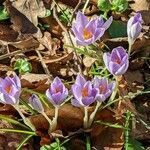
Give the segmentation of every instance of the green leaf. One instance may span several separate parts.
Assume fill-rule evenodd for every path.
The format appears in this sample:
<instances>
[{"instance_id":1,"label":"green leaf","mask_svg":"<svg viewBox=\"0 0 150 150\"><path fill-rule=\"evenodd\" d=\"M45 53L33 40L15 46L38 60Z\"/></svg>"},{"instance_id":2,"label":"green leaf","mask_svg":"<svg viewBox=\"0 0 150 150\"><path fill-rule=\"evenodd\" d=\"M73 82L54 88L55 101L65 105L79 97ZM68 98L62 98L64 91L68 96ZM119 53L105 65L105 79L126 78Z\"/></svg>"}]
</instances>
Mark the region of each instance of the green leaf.
<instances>
[{"instance_id":1,"label":"green leaf","mask_svg":"<svg viewBox=\"0 0 150 150\"><path fill-rule=\"evenodd\" d=\"M125 11L128 7L128 1L126 0L113 0L111 4L112 4L112 10L119 12L121 12Z\"/></svg>"},{"instance_id":2,"label":"green leaf","mask_svg":"<svg viewBox=\"0 0 150 150\"><path fill-rule=\"evenodd\" d=\"M9 18L8 12L6 10L3 6L0 6L0 20L5 20Z\"/></svg>"},{"instance_id":3,"label":"green leaf","mask_svg":"<svg viewBox=\"0 0 150 150\"><path fill-rule=\"evenodd\" d=\"M109 0L98 0L98 7L101 11L108 12L110 9L111 11L111 4Z\"/></svg>"},{"instance_id":4,"label":"green leaf","mask_svg":"<svg viewBox=\"0 0 150 150\"><path fill-rule=\"evenodd\" d=\"M113 22L108 30L111 37L111 38L126 37L127 35L127 25L121 21L113 21Z\"/></svg>"},{"instance_id":5,"label":"green leaf","mask_svg":"<svg viewBox=\"0 0 150 150\"><path fill-rule=\"evenodd\" d=\"M125 144L125 149L128 150L145 150L145 149L140 142L134 139L130 138L129 139L128 143Z\"/></svg>"},{"instance_id":6,"label":"green leaf","mask_svg":"<svg viewBox=\"0 0 150 150\"><path fill-rule=\"evenodd\" d=\"M21 73L22 74L27 73L32 71L32 67L30 63L25 59L19 59L15 62L14 66L14 70L18 70L20 74Z\"/></svg>"}]
</instances>

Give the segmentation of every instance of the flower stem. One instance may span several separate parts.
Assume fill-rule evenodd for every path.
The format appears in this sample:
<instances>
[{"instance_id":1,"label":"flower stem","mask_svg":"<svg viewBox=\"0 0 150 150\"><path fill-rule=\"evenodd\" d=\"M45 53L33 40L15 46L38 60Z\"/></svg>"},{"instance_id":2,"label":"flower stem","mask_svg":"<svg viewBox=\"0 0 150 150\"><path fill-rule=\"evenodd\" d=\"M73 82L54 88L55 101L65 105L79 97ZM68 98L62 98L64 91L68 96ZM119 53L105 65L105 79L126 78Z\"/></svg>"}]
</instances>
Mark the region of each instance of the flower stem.
<instances>
[{"instance_id":1,"label":"flower stem","mask_svg":"<svg viewBox=\"0 0 150 150\"><path fill-rule=\"evenodd\" d=\"M91 150L91 146L90 137L89 135L86 135L86 150Z\"/></svg>"},{"instance_id":2,"label":"flower stem","mask_svg":"<svg viewBox=\"0 0 150 150\"><path fill-rule=\"evenodd\" d=\"M100 107L101 103L102 102L97 101L97 103L95 109L90 116L88 126L89 128L92 124L94 119L99 107Z\"/></svg>"},{"instance_id":3,"label":"flower stem","mask_svg":"<svg viewBox=\"0 0 150 150\"><path fill-rule=\"evenodd\" d=\"M18 105L16 105L12 106L16 109L23 120L24 123L28 126L34 131L37 130L35 128L29 119L24 116L20 109Z\"/></svg>"},{"instance_id":4,"label":"flower stem","mask_svg":"<svg viewBox=\"0 0 150 150\"><path fill-rule=\"evenodd\" d=\"M84 128L86 129L88 126L88 107L86 107L88 106L84 107Z\"/></svg>"},{"instance_id":5,"label":"flower stem","mask_svg":"<svg viewBox=\"0 0 150 150\"><path fill-rule=\"evenodd\" d=\"M41 112L41 113L45 118L48 122L50 126L52 125L52 121L51 120L47 115L45 112Z\"/></svg>"},{"instance_id":6,"label":"flower stem","mask_svg":"<svg viewBox=\"0 0 150 150\"><path fill-rule=\"evenodd\" d=\"M59 107L57 105L55 108L55 115L52 121L52 124L51 131L55 130L57 126L57 122L58 116Z\"/></svg>"},{"instance_id":7,"label":"flower stem","mask_svg":"<svg viewBox=\"0 0 150 150\"><path fill-rule=\"evenodd\" d=\"M119 83L118 82L118 78L119 77L115 76L116 83L115 88L112 94L111 93L111 98L110 96L109 102L113 101L115 99L118 89Z\"/></svg>"},{"instance_id":8,"label":"flower stem","mask_svg":"<svg viewBox=\"0 0 150 150\"><path fill-rule=\"evenodd\" d=\"M134 41L132 41L128 39L128 45L129 43L128 52L129 57L130 55Z\"/></svg>"}]
</instances>

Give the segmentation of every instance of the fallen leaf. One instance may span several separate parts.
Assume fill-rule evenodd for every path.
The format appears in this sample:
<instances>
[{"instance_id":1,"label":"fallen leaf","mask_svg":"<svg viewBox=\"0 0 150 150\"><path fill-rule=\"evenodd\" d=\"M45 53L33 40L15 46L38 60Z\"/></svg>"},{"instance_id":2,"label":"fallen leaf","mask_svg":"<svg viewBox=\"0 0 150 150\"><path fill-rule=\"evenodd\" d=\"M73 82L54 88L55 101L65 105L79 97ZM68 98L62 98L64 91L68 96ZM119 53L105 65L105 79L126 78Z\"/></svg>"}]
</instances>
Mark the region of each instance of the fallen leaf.
<instances>
[{"instance_id":1,"label":"fallen leaf","mask_svg":"<svg viewBox=\"0 0 150 150\"><path fill-rule=\"evenodd\" d=\"M11 2L8 0L5 3L7 10L9 13L11 20L11 21L13 24L13 29L18 32L20 32L24 34L26 33L27 34L32 34L37 33L38 30L36 26L33 26L35 25L31 22L30 21L28 18L14 7L13 7Z\"/></svg>"}]
</instances>

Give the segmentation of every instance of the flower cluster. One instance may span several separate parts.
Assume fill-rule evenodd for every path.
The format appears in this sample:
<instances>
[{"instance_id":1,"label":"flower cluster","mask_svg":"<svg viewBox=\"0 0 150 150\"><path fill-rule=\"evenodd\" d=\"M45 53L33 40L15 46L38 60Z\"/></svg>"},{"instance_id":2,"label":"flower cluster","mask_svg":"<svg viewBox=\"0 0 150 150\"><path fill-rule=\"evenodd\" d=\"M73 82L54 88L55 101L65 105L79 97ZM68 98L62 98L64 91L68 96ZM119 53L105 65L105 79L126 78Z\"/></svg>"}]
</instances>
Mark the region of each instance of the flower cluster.
<instances>
[{"instance_id":1,"label":"flower cluster","mask_svg":"<svg viewBox=\"0 0 150 150\"><path fill-rule=\"evenodd\" d=\"M83 107L85 111L84 122L84 128L90 127L93 121L97 111L102 102L103 102L109 97L115 97L117 85L115 82L111 82L106 78L102 78L94 77L93 81L88 81L80 74L78 74L75 83L72 85L71 90L73 97L71 101L71 104L76 107ZM76 22L72 25L72 30L75 36L77 44L84 46L88 45L93 43L100 38L109 27L113 21L111 16L105 23L102 17L94 19L88 20L86 16L83 13L79 12L77 13ZM57 125L58 112L61 105L63 105L69 94L68 90L60 79L57 76L52 82L49 88L47 89L45 94L48 100L55 108L55 116L51 120L44 111L44 108L40 99L37 95L33 94L29 99L30 104L36 111L40 113L46 118L50 125L50 132L56 129ZM21 84L20 80L18 76L12 77L7 77L3 79L0 79L0 102L12 105L18 111L20 115L23 119L25 124L29 126L31 129L35 130L30 121L24 117L20 110L18 106L19 102L19 98L21 93ZM129 56L126 51L123 47L120 46L115 48L109 53L104 53L103 58L104 63L107 69L112 75L116 77L122 75L127 71L129 64ZM127 29L129 44L134 42L137 37L138 37L140 33L142 28L141 23L142 19L140 14L138 13L128 21ZM87 111L88 106L94 103L96 101L96 106L94 110L88 118L88 109Z\"/></svg>"}]
</instances>

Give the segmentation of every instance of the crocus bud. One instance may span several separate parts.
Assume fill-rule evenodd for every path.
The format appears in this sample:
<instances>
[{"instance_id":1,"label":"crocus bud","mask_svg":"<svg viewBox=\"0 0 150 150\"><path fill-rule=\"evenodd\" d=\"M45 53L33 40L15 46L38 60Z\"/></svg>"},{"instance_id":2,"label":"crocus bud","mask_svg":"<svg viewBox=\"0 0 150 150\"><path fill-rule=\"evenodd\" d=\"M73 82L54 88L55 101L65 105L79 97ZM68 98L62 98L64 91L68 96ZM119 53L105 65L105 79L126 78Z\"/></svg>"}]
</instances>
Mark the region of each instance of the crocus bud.
<instances>
[{"instance_id":1,"label":"crocus bud","mask_svg":"<svg viewBox=\"0 0 150 150\"><path fill-rule=\"evenodd\" d=\"M106 68L108 69L110 73L116 76L122 75L123 74L127 71L129 64L129 58L128 54L127 54L125 49L123 47L119 46L119 47L113 49L111 53L104 53L103 58Z\"/></svg>"},{"instance_id":2,"label":"crocus bud","mask_svg":"<svg viewBox=\"0 0 150 150\"><path fill-rule=\"evenodd\" d=\"M40 113L45 111L44 110L44 109L40 100L38 96L34 94L31 94L33 95L29 98L29 102L34 109Z\"/></svg>"},{"instance_id":3,"label":"crocus bud","mask_svg":"<svg viewBox=\"0 0 150 150\"><path fill-rule=\"evenodd\" d=\"M48 99L54 106L58 106L62 104L68 95L68 91L67 87L66 89L64 85L58 77L56 77L51 84L50 88L46 91L46 95Z\"/></svg>"},{"instance_id":4,"label":"crocus bud","mask_svg":"<svg viewBox=\"0 0 150 150\"><path fill-rule=\"evenodd\" d=\"M140 13L136 13L134 16L129 19L127 25L127 29L128 39L129 43L132 43L133 45L133 43L140 34L141 32L142 27L141 23L142 21L142 17Z\"/></svg>"},{"instance_id":5,"label":"crocus bud","mask_svg":"<svg viewBox=\"0 0 150 150\"><path fill-rule=\"evenodd\" d=\"M105 31L106 30L107 30L112 22L112 17L110 17L105 23L102 17L100 17L96 19L92 19L89 21L85 15L81 12L79 11L77 14L75 23L73 24L72 29L73 32L75 36L77 44L83 46L85 46L93 43L101 37L102 37Z\"/></svg>"},{"instance_id":6,"label":"crocus bud","mask_svg":"<svg viewBox=\"0 0 150 150\"><path fill-rule=\"evenodd\" d=\"M72 85L72 91L74 98L73 100L72 98L72 105L76 106L77 107L84 107L88 106L93 103L96 99L96 96L98 91L94 88L93 88L91 83L90 81L86 81L81 75L78 75L76 79L75 84Z\"/></svg>"},{"instance_id":7,"label":"crocus bud","mask_svg":"<svg viewBox=\"0 0 150 150\"><path fill-rule=\"evenodd\" d=\"M101 102L106 100L111 94L113 90L115 87L115 83L113 82L109 83L108 80L109 79L104 78L98 79L100 78L96 77L94 79L94 88L98 89L97 100Z\"/></svg>"},{"instance_id":8,"label":"crocus bud","mask_svg":"<svg viewBox=\"0 0 150 150\"><path fill-rule=\"evenodd\" d=\"M1 102L5 104L15 105L19 103L19 99L21 91L21 84L20 80L18 76L13 76L15 77L5 77L4 79L0 78L0 102Z\"/></svg>"}]
</instances>

